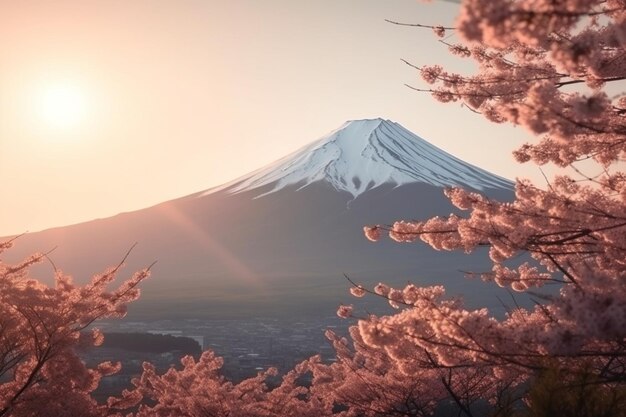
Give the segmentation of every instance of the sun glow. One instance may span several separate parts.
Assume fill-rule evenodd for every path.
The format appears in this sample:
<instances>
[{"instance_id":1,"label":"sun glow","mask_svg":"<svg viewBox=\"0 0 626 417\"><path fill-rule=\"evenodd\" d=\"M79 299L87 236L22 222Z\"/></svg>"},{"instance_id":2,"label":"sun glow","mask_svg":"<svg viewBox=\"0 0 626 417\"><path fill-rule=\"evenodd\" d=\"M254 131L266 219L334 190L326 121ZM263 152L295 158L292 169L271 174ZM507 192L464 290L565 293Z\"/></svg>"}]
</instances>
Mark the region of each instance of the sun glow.
<instances>
[{"instance_id":1,"label":"sun glow","mask_svg":"<svg viewBox=\"0 0 626 417\"><path fill-rule=\"evenodd\" d=\"M68 84L57 84L49 86L44 90L41 99L41 116L43 120L48 126L60 129L66 129L75 127L83 121L87 112L87 101L83 90L77 85L66 83Z\"/></svg>"}]
</instances>

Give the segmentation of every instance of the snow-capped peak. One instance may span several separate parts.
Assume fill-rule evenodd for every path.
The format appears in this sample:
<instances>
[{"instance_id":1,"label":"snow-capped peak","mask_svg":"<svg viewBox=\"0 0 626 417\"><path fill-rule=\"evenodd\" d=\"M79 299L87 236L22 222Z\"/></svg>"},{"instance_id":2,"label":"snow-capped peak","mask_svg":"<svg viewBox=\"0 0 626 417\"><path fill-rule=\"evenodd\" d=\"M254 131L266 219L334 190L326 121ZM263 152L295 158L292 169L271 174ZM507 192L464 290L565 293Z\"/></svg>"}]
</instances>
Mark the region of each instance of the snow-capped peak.
<instances>
[{"instance_id":1,"label":"snow-capped peak","mask_svg":"<svg viewBox=\"0 0 626 417\"><path fill-rule=\"evenodd\" d=\"M269 194L296 183L300 189L319 181L326 181L336 189L350 193L355 198L366 191L384 184L400 185L410 183L423 183L439 186L458 186L480 190L498 188L510 189L513 185L510 181L464 162L441 150L394 122L378 118L349 121L336 130L278 161L219 188L234 193L252 190L273 184L272 189L257 197ZM213 189L206 193L218 191Z\"/></svg>"}]
</instances>

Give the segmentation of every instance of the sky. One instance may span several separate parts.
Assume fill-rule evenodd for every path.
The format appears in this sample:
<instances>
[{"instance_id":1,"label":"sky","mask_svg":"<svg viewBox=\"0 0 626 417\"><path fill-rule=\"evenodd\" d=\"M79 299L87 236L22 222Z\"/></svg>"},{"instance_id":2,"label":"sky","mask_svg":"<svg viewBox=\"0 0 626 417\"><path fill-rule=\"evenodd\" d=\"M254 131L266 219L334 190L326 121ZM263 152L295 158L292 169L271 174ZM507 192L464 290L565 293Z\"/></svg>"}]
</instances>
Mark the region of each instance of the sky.
<instances>
[{"instance_id":1,"label":"sky","mask_svg":"<svg viewBox=\"0 0 626 417\"><path fill-rule=\"evenodd\" d=\"M331 131L348 120L380 117L396 121L426 140L464 160L510 179L518 177L541 178L537 167L515 164L510 152L529 138L520 128L494 125L457 104L440 104L429 95L408 89L405 85L424 86L415 70L401 62L402 58L418 65L438 63L467 70L472 68L450 56L429 30L392 25L384 19L415 23L452 25L459 5L449 2L420 3L415 0L141 0L47 1L0 2L0 237L61 226L136 210L222 184L272 162Z\"/></svg>"}]
</instances>

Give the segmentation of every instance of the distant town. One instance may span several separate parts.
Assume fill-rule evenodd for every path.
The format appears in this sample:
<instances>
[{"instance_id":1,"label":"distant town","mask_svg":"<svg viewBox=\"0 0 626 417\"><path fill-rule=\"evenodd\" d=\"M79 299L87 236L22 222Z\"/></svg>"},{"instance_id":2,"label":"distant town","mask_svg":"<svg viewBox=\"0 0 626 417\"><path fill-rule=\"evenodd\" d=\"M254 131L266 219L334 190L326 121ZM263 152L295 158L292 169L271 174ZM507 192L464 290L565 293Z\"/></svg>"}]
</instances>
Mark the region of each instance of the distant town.
<instances>
[{"instance_id":1,"label":"distant town","mask_svg":"<svg viewBox=\"0 0 626 417\"><path fill-rule=\"evenodd\" d=\"M282 373L292 369L294 365L316 354L321 354L323 360L329 363L335 360L334 351L324 334L327 329L345 336L350 322L334 316L304 319L256 318L252 319L208 320L192 319L188 320L134 321L114 321L100 322L97 327L105 333L105 344L82 353L88 365L94 366L103 361L120 361L123 369L117 374L103 379L97 393L102 399L119 393L130 386L132 379L141 374L143 361L152 362L161 373L172 367L180 368L180 358L190 354L197 358L201 351L210 349L225 360L222 373L227 379L237 382L252 376L271 367L275 367ZM142 335L161 335L161 339L150 339L151 346L147 348L135 343L139 347L128 347L129 343L119 343L120 336L137 340ZM171 344L172 338L187 338L189 343ZM106 343L113 338L115 343Z\"/></svg>"}]
</instances>

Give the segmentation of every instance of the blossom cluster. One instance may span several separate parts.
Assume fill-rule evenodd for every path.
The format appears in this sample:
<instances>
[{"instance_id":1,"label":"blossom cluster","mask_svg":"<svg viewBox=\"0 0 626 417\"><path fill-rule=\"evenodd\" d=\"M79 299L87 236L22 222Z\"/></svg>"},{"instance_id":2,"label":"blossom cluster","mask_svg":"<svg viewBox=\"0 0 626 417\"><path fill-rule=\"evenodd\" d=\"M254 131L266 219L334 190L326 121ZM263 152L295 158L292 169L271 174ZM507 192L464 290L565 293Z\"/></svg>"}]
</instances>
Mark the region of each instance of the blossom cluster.
<instances>
[{"instance_id":1,"label":"blossom cluster","mask_svg":"<svg viewBox=\"0 0 626 417\"><path fill-rule=\"evenodd\" d=\"M105 416L108 408L96 403L91 394L98 386L101 378L114 374L120 370L120 363L104 362L93 369L87 368L76 352L77 348L100 345L103 341L102 332L90 326L98 319L124 316L125 306L139 296L138 286L149 274L147 269L139 272L112 291L107 289L115 279L121 265L95 276L90 283L84 286L75 285L71 278L60 271L55 271L55 286L51 287L29 277L29 268L46 256L36 254L16 265L9 265L0 261L0 377L0 415L21 416L39 415L43 409L48 415L69 416L75 415L90 416ZM0 254L11 246L12 242L0 243Z\"/></svg>"}]
</instances>

